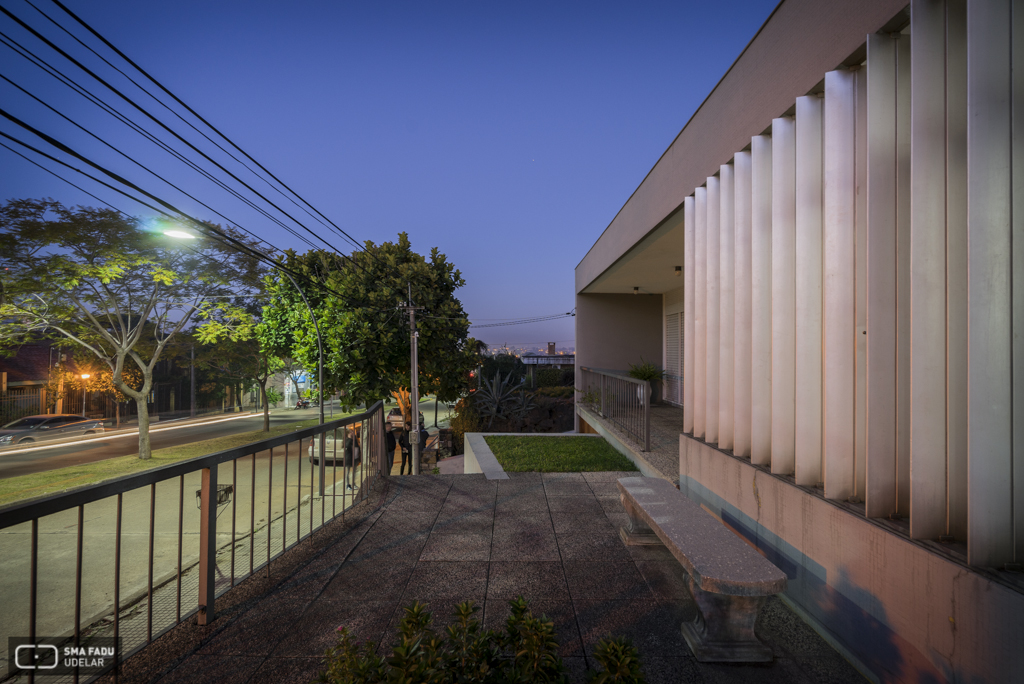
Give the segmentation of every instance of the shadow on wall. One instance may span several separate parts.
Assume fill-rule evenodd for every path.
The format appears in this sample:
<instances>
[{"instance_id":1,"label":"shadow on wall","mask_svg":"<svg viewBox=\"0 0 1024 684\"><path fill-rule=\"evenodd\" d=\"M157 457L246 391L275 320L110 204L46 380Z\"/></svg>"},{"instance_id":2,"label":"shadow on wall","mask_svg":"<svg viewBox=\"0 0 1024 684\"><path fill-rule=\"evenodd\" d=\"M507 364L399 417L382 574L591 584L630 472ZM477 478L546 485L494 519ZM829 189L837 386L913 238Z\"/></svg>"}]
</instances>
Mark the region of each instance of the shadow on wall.
<instances>
[{"instance_id":1,"label":"shadow on wall","mask_svg":"<svg viewBox=\"0 0 1024 684\"><path fill-rule=\"evenodd\" d=\"M785 595L820 624L825 626L833 639L842 644L884 683L895 682L933 684L970 681L950 667L945 674L936 669L932 662L913 645L890 628L882 602L868 590L855 584L846 569L840 568L837 576L829 579L823 566L754 521L691 479L687 493L786 574L789 582ZM873 614L863 607L873 607ZM936 653L936 660L946 660Z\"/></svg>"}]
</instances>

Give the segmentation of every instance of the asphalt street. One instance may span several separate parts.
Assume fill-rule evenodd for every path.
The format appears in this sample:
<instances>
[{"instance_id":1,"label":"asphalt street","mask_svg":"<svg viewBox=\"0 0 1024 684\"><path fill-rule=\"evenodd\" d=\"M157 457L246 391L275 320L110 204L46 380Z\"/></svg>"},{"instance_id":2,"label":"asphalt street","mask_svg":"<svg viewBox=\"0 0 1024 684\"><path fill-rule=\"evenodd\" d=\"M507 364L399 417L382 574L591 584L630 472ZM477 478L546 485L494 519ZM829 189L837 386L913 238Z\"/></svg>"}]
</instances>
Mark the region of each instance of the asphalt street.
<instances>
[{"instance_id":1,"label":"asphalt street","mask_svg":"<svg viewBox=\"0 0 1024 684\"><path fill-rule=\"evenodd\" d=\"M111 433L108 438L89 441L55 444L42 450L21 451L16 447L0 450L0 479L93 462L115 457L138 454L138 433L131 434ZM206 417L210 422L173 421L164 423L158 421L151 424L151 445L154 450L199 441L262 429L262 413L224 421L220 419L233 417L230 413L215 417ZM318 417L318 407L299 410L272 409L270 416L271 426L281 425ZM330 407L327 406L326 419L330 420ZM335 413L341 415L336 408Z\"/></svg>"}]
</instances>

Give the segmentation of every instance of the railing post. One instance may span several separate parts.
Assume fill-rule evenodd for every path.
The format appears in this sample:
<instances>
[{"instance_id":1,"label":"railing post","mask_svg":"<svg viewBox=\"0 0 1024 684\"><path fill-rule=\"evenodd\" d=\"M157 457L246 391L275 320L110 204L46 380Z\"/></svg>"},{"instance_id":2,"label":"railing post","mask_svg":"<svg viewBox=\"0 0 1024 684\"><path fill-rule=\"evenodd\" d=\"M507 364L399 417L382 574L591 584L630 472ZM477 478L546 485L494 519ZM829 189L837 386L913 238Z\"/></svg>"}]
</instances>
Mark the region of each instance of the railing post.
<instances>
[{"instance_id":1,"label":"railing post","mask_svg":"<svg viewBox=\"0 0 1024 684\"><path fill-rule=\"evenodd\" d=\"M650 441L650 411L651 385L650 381L644 381L644 402L643 406L644 420L644 451L649 452L651 448Z\"/></svg>"},{"instance_id":2,"label":"railing post","mask_svg":"<svg viewBox=\"0 0 1024 684\"><path fill-rule=\"evenodd\" d=\"M601 381L601 405L600 414L602 417L606 417L605 404L605 399L606 395L605 388L605 380L606 376L602 373L598 373Z\"/></svg>"},{"instance_id":3,"label":"railing post","mask_svg":"<svg viewBox=\"0 0 1024 684\"><path fill-rule=\"evenodd\" d=\"M198 605L198 625L209 625L214 619L216 548L217 473L217 466L202 469L200 504L200 543Z\"/></svg>"}]
</instances>

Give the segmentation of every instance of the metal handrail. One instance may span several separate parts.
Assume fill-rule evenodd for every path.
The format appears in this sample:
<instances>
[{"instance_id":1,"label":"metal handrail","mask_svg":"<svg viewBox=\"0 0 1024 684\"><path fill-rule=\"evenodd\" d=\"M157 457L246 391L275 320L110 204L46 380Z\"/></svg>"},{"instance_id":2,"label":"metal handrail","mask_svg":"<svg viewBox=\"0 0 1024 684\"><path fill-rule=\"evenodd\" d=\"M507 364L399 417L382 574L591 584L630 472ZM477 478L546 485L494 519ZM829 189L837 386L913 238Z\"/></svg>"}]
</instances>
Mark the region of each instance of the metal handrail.
<instances>
[{"instance_id":1,"label":"metal handrail","mask_svg":"<svg viewBox=\"0 0 1024 684\"><path fill-rule=\"evenodd\" d=\"M27 558L23 559L28 579L28 620L17 620L14 607L16 597L0 595L9 627L20 621L26 630L14 636L43 637L37 631L39 616L39 568L72 561L40 554L40 520L62 526L77 508L77 543L74 574L60 574L57 588L42 596L52 604L52 594L74 599L74 629L63 638L77 646L86 632L104 631L127 642L116 658L117 664L194 613L200 624L207 624L215 618L215 599L242 579L265 567L269 574L271 561L368 496L367 491L386 468L383 401L359 414L284 435L62 493L16 504L0 510L0 531L31 522ZM83 615L83 530L87 523L84 506L104 501L112 505L116 499L112 564L114 588L112 605L94 597L86 607L93 615ZM125 494L148 490L148 557L136 558L135 565L123 563L123 528L144 522L124 515ZM183 535L187 530L185 523L185 475L200 473L198 534L200 545L183 558ZM154 562L157 485L178 478L177 487L163 488L164 513L177 515L177 543L175 564L172 534L162 537L159 569ZM357 465L337 455L338 431L358 424L362 461ZM333 466L327 471L323 457L314 465L312 445L322 434L321 445L327 442L331 432L334 438ZM238 496L249 494L250 514L238 513ZM236 574L236 551L248 556L247 570ZM13 552L21 536L15 532L0 539ZM266 498L258 532L256 519L257 493ZM221 476L231 484L218 486L218 465L232 464ZM279 451L277 465L280 470L283 457L283 477L275 478L275 450ZM130 596L122 596L123 583L137 587ZM159 623L154 626L154 603L160 603ZM334 478L328 493L325 488L328 473ZM88 526L106 536L109 528ZM218 513L223 514L218 544ZM298 472L289 477L289 460ZM231 540L224 544L229 521ZM120 627L126 620L130 629L125 633ZM51 616L49 623L69 617ZM94 572L94 576L104 578L104 571ZM320 488L314 485L319 472ZM257 459L261 462L258 479ZM244 482L248 470L250 482Z\"/></svg>"},{"instance_id":2,"label":"metal handrail","mask_svg":"<svg viewBox=\"0 0 1024 684\"><path fill-rule=\"evenodd\" d=\"M608 369L600 369L580 366L581 371L577 391L580 395L579 402L616 426L645 452L651 450L650 408L651 386L649 381L633 378L623 371Z\"/></svg>"}]
</instances>

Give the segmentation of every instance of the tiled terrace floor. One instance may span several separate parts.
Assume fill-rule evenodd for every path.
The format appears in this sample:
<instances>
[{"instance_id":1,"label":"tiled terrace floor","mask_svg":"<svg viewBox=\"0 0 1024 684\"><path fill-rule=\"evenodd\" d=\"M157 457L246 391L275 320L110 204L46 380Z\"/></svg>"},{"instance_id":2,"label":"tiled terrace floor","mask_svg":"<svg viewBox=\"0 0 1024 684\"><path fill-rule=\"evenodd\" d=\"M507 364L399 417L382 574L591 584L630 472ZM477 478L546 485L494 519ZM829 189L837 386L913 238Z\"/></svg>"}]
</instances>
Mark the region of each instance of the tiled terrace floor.
<instances>
[{"instance_id":1,"label":"tiled terrace floor","mask_svg":"<svg viewBox=\"0 0 1024 684\"><path fill-rule=\"evenodd\" d=\"M775 662L764 665L711 665L696 662L681 637L680 624L694 615L680 565L661 547L625 547L616 531L625 520L614 484L621 473L513 474L508 481L488 481L481 475L393 476L360 515L350 515L342 528L325 531L321 548L285 572L275 571L278 578L246 602L225 600L217 621L205 629L185 623L128 661L121 681L251 683L311 682L316 677L324 650L335 641L335 628L346 624L358 637L386 644L393 642L402 607L416 599L428 603L435 615L435 628L444 627L456 603L473 598L481 607L485 627L501 628L507 613L507 600L523 594L536 613L545 613L555 621L563 656L574 682L582 682L597 640L608 633L629 636L640 651L648 682L864 682L856 670L778 600L771 599L762 612L758 633L775 650Z\"/></svg>"}]
</instances>

